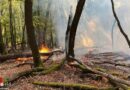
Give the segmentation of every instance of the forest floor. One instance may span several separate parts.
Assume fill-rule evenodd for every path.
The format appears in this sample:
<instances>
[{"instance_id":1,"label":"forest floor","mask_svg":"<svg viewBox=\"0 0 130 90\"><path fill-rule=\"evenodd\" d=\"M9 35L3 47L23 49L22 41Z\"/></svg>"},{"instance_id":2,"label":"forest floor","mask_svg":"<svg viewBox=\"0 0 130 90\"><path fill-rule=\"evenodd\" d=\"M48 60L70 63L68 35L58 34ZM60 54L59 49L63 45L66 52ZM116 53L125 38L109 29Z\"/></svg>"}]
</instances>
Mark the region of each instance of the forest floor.
<instances>
[{"instance_id":1,"label":"forest floor","mask_svg":"<svg viewBox=\"0 0 130 90\"><path fill-rule=\"evenodd\" d=\"M9 85L9 90L68 90L70 89L65 89L64 87L60 88L54 88L42 86L33 85L31 82L39 81L46 82L55 82L71 84L77 84L90 85L101 88L106 87L111 87L111 85L108 80L104 77L98 77L95 78L94 74L84 74L80 69L72 67L68 65L65 65L64 67L59 70L46 75L38 75L26 77L23 77L14 82L13 84ZM129 80L130 82L130 58L123 55L117 53L107 52L108 53L92 54L88 54L78 57L77 58L83 62L85 64L91 67L107 73L109 73L117 77L121 78L125 80ZM21 72L32 69L30 65L16 66L18 65L27 62L31 63L32 62L32 58L28 58L26 61L27 58L26 57L24 61L23 59L10 60L0 64L0 77L7 78L9 78L18 73ZM61 57L65 56L63 55L58 55L60 56L55 56L55 60L48 60L45 64L46 67L48 67L53 63L60 63L61 61ZM69 90L75 90L71 88L71 89Z\"/></svg>"}]
</instances>

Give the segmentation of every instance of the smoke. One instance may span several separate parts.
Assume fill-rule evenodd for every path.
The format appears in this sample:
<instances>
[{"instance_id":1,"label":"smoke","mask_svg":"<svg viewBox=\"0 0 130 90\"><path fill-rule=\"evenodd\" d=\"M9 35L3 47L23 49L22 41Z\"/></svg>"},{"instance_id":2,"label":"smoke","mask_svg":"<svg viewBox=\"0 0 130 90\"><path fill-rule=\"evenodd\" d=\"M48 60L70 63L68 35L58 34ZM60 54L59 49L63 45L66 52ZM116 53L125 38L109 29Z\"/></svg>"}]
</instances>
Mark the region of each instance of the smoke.
<instances>
[{"instance_id":1,"label":"smoke","mask_svg":"<svg viewBox=\"0 0 130 90\"><path fill-rule=\"evenodd\" d=\"M124 38L120 33L117 26L115 24L114 33L114 47L112 50L112 40L111 35L112 27L114 19L112 12L110 0L86 0L86 2L81 18L79 23L77 32L76 37L75 46L75 50L82 50L79 48L84 48L89 47L93 48L95 47L102 48L99 50L103 51L104 49L107 51L123 51L128 50L128 46ZM53 16L53 20L56 27L57 33L59 47L60 46L64 48L65 44L65 34L67 27L68 17L70 13L70 10L72 10L73 15L74 15L77 3L77 0L43 0L39 0L42 8L43 10L45 9L44 4L46 7L47 2L51 2L51 8L50 6L51 15ZM116 8L116 11L121 22L122 26L129 37L130 35L130 24L129 26L130 20L130 5L129 0L114 0ZM46 1L46 3L44 2Z\"/></svg>"}]
</instances>

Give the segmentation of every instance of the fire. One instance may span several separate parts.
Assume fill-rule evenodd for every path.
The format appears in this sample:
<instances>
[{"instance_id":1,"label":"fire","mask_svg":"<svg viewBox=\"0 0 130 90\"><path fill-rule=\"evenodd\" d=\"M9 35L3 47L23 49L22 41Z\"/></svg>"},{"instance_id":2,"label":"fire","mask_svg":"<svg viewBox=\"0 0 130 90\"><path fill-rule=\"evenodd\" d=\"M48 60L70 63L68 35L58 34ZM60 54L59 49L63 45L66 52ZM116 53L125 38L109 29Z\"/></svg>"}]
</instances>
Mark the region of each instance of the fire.
<instances>
[{"instance_id":1,"label":"fire","mask_svg":"<svg viewBox=\"0 0 130 90\"><path fill-rule=\"evenodd\" d=\"M83 45L86 47L93 47L94 45L94 43L92 39L88 37L86 38L81 39L83 40Z\"/></svg>"},{"instance_id":2,"label":"fire","mask_svg":"<svg viewBox=\"0 0 130 90\"><path fill-rule=\"evenodd\" d=\"M34 59L32 57L26 58L22 57L24 58L17 58L16 61L22 61L23 62L28 61Z\"/></svg>"},{"instance_id":3,"label":"fire","mask_svg":"<svg viewBox=\"0 0 130 90\"><path fill-rule=\"evenodd\" d=\"M43 45L40 46L39 51L41 53L48 53L50 50L48 47L43 44Z\"/></svg>"}]
</instances>

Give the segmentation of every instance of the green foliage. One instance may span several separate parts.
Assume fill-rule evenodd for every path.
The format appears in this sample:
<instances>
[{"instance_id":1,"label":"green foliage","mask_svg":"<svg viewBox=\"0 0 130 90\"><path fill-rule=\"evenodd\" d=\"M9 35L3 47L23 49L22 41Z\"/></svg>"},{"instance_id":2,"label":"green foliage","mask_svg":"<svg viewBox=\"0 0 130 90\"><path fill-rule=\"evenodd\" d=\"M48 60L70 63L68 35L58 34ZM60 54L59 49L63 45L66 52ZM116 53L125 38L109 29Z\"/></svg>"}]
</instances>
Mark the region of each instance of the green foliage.
<instances>
[{"instance_id":1,"label":"green foliage","mask_svg":"<svg viewBox=\"0 0 130 90\"><path fill-rule=\"evenodd\" d=\"M44 3L45 1L44 5L41 6L40 4L40 0L33 0L33 23L35 31L36 31L36 37L38 37L38 33L37 32L42 32L46 31L45 35L42 35L46 37L46 41L49 42L51 41L51 37L50 37L52 33L52 35L54 40L52 41L56 41L56 36L54 24L49 10L50 2L49 0L45 0ZM12 2L12 15L11 20L12 18L13 32L14 36L15 34L16 41L16 45L22 42L23 39L23 31L25 23L24 6L24 0L11 0ZM11 42L10 27L10 19L9 4L9 0L0 0L0 21L2 26L3 36L4 43L6 43L5 45L10 47L11 46ZM24 42L28 41L26 40L27 38L26 39L26 34L25 32L25 36L24 39L27 41L24 41Z\"/></svg>"}]
</instances>

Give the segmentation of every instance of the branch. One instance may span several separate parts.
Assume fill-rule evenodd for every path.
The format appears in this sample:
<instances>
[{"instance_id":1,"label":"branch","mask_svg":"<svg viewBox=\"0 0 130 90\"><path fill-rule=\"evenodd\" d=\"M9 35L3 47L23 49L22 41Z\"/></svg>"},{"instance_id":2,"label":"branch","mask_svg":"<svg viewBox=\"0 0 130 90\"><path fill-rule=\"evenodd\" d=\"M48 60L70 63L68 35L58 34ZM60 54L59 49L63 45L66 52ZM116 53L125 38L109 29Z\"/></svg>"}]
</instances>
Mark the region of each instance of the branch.
<instances>
[{"instance_id":1,"label":"branch","mask_svg":"<svg viewBox=\"0 0 130 90\"><path fill-rule=\"evenodd\" d=\"M122 33L126 40L130 48L130 41L127 34L125 33L122 27L117 15L115 11L114 3L113 0L111 0L112 8L113 14L116 20L121 33Z\"/></svg>"},{"instance_id":2,"label":"branch","mask_svg":"<svg viewBox=\"0 0 130 90\"><path fill-rule=\"evenodd\" d=\"M130 86L130 81L124 80L119 78L107 73L99 71L88 66L84 64L79 64L81 63L77 64L73 64L70 66L73 66L77 68L80 68L83 72L90 73L98 74L103 76L109 79L110 80L111 80L117 83L123 84L129 86ZM80 60L78 60L74 59L76 62Z\"/></svg>"},{"instance_id":3,"label":"branch","mask_svg":"<svg viewBox=\"0 0 130 90\"><path fill-rule=\"evenodd\" d=\"M91 85L77 84L72 83L66 84L68 83L63 83L59 82L61 83L55 82L33 82L32 84L36 85L45 86L55 87L60 88L58 87L67 88L73 88L75 90L75 89L78 90L114 90L117 89L112 87L108 88L100 88L100 89L97 87Z\"/></svg>"},{"instance_id":4,"label":"branch","mask_svg":"<svg viewBox=\"0 0 130 90\"><path fill-rule=\"evenodd\" d=\"M16 81L20 78L23 77L27 77L33 75L31 76L36 75L43 75L48 74L55 71L60 69L62 67L62 63L63 65L65 60L64 60L59 64L55 64L47 68L40 67L38 68L33 68L33 69L22 72L15 75L11 78L10 77L9 83L12 83ZM38 72L39 72L39 73L38 74Z\"/></svg>"},{"instance_id":5,"label":"branch","mask_svg":"<svg viewBox=\"0 0 130 90\"><path fill-rule=\"evenodd\" d=\"M32 57L32 53L17 53L19 54L15 54L1 55L0 58L0 63L2 63L8 60L19 58L26 57ZM57 52L64 53L64 51L59 49L55 49L57 50L53 50L47 53L40 53L40 55L44 56L48 56L47 60L55 53Z\"/></svg>"}]
</instances>

